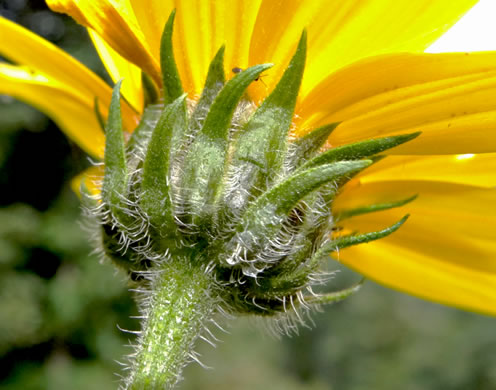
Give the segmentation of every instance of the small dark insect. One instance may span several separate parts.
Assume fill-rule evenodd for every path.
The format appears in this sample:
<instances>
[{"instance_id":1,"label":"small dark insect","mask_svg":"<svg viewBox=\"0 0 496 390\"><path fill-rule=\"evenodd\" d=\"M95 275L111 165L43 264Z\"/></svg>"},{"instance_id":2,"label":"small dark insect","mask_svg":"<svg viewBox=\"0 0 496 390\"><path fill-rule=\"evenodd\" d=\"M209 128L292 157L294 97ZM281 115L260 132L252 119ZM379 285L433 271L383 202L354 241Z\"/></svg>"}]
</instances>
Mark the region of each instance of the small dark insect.
<instances>
[{"instance_id":1,"label":"small dark insect","mask_svg":"<svg viewBox=\"0 0 496 390\"><path fill-rule=\"evenodd\" d=\"M245 69L238 67L234 67L233 69L232 67L232 72L236 74L240 73ZM265 82L264 84L262 79L261 78L265 75L261 75L254 79L254 81L258 81L260 80L265 86Z\"/></svg>"}]
</instances>

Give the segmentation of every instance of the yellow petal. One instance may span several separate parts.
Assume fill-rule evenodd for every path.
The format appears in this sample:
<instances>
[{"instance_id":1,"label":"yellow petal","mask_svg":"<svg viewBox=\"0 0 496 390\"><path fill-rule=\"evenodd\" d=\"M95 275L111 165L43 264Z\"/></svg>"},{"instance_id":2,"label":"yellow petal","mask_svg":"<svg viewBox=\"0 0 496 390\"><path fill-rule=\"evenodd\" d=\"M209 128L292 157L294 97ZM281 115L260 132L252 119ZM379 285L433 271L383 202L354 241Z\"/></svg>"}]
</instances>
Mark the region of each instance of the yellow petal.
<instances>
[{"instance_id":1,"label":"yellow petal","mask_svg":"<svg viewBox=\"0 0 496 390\"><path fill-rule=\"evenodd\" d=\"M262 3L253 33L252 44L250 48L250 63L275 62L278 66L269 71L276 81L290 57L303 28L308 28L309 45L308 52L308 62L302 86L303 97L329 74L342 67L369 56L401 51L422 51L440 36L477 2L476 0L437 1L425 0L414 1L406 0L391 1L387 0L364 1L360 0L338 1L303 1L294 0L278 2L267 0Z\"/></svg>"},{"instance_id":2,"label":"yellow petal","mask_svg":"<svg viewBox=\"0 0 496 390\"><path fill-rule=\"evenodd\" d=\"M306 120L300 127L305 128L337 121L344 121L330 136L330 145L337 145L385 135L421 131L422 135L415 140L388 152L398 154L454 154L491 152L496 151L496 110L492 102L496 92L496 52L477 53L431 54L399 54L370 58L337 72L326 80L318 90L301 103L298 115Z\"/></svg>"},{"instance_id":3,"label":"yellow petal","mask_svg":"<svg viewBox=\"0 0 496 390\"><path fill-rule=\"evenodd\" d=\"M71 180L71 187L74 192L79 196L81 193L81 186L83 185L90 195L96 196L100 193L103 180L104 172L104 165L97 165L87 169L83 172Z\"/></svg>"},{"instance_id":4,"label":"yellow petal","mask_svg":"<svg viewBox=\"0 0 496 390\"><path fill-rule=\"evenodd\" d=\"M121 93L137 112L141 112L143 109L143 95L141 74L141 70L135 65L126 60L108 45L97 33L90 29L88 29L89 34L109 74L114 82L123 79L124 81L121 88Z\"/></svg>"},{"instance_id":5,"label":"yellow petal","mask_svg":"<svg viewBox=\"0 0 496 390\"><path fill-rule=\"evenodd\" d=\"M429 156L389 156L373 165L361 173L358 177L362 183L396 180L418 180L439 181L470 185L490 188L496 186L496 153L486 153L484 154L447 155Z\"/></svg>"},{"instance_id":6,"label":"yellow petal","mask_svg":"<svg viewBox=\"0 0 496 390\"><path fill-rule=\"evenodd\" d=\"M370 183L347 190L339 199L337 207L351 207L370 202L382 201L394 195L397 199L413 193L419 193L418 199L404 207L349 219L341 222L350 230L369 231L386 226L396 221L407 212L411 213L410 219L396 232L385 239L343 250L339 254L339 260L370 278L388 286L423 298L446 304L489 314L496 314L496 259L494 255L496 248L496 190L455 184L428 182L403 181Z\"/></svg>"},{"instance_id":7,"label":"yellow petal","mask_svg":"<svg viewBox=\"0 0 496 390\"><path fill-rule=\"evenodd\" d=\"M51 81L42 75L26 69L10 65L0 63L0 93L12 96L34 106L52 118L63 131L86 152L95 157L102 158L104 149L104 136L97 121L93 108L93 100L75 94L64 85Z\"/></svg>"},{"instance_id":8,"label":"yellow petal","mask_svg":"<svg viewBox=\"0 0 496 390\"><path fill-rule=\"evenodd\" d=\"M259 6L261 0L219 1L185 0L176 3L177 12L176 16L177 28L175 35L176 45L181 51L176 53L179 68L184 82L186 90L199 93L204 83L210 62L219 48L225 44L225 66L227 75L232 77L232 67L245 67L253 64L248 62L248 49Z\"/></svg>"},{"instance_id":9,"label":"yellow petal","mask_svg":"<svg viewBox=\"0 0 496 390\"><path fill-rule=\"evenodd\" d=\"M65 13L71 16L79 23L94 30L116 51L123 57L129 61L135 64L149 74L159 86L162 83L159 62L152 55L147 45L143 34L139 26L133 11L129 0L47 0L47 4L53 11Z\"/></svg>"},{"instance_id":10,"label":"yellow petal","mask_svg":"<svg viewBox=\"0 0 496 390\"><path fill-rule=\"evenodd\" d=\"M24 65L41 73L51 80L64 85L64 90L71 90L73 94L92 101L97 97L104 117L110 104L112 90L103 80L79 62L49 42L18 25L0 16L0 31L2 38L2 43L0 47L0 54L20 65ZM135 130L138 120L136 113L127 103L122 103L122 110L124 127L129 131Z\"/></svg>"},{"instance_id":11,"label":"yellow petal","mask_svg":"<svg viewBox=\"0 0 496 390\"><path fill-rule=\"evenodd\" d=\"M353 225L353 229L360 228L366 223L368 228L382 228L381 224L393 222L396 217L409 213L414 221L420 220L431 226L430 230L442 232L447 231L458 234L462 237L480 238L484 237L496 239L496 229L488 229L492 224L496 224L496 190L492 188L482 188L466 185L442 182L404 180L402 181L382 181L366 183L358 182L346 187L336 200L334 207L335 212L345 209L408 198L416 193L419 197L408 205L385 212L373 213L347 220L345 226Z\"/></svg>"}]
</instances>

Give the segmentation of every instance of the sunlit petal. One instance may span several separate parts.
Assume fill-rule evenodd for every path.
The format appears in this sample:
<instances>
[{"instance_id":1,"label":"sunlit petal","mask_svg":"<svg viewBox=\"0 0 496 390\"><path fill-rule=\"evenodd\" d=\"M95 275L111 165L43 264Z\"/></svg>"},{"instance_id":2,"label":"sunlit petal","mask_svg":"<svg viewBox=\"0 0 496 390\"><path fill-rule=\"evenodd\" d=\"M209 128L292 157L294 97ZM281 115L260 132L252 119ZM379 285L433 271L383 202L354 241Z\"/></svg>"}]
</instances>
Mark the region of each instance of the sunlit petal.
<instances>
[{"instance_id":1,"label":"sunlit petal","mask_svg":"<svg viewBox=\"0 0 496 390\"><path fill-rule=\"evenodd\" d=\"M405 156L389 156L373 165L362 173L359 178L362 183L366 183L380 181L403 180L424 180L457 183L490 188L496 186L496 153L483 153L485 154L469 155Z\"/></svg>"},{"instance_id":2,"label":"sunlit petal","mask_svg":"<svg viewBox=\"0 0 496 390\"><path fill-rule=\"evenodd\" d=\"M71 187L76 194L81 195L81 186L84 186L84 189L91 195L96 196L100 193L101 189L101 184L103 180L104 170L104 165L98 165L87 169L83 172L75 177L71 181Z\"/></svg>"},{"instance_id":3,"label":"sunlit petal","mask_svg":"<svg viewBox=\"0 0 496 390\"><path fill-rule=\"evenodd\" d=\"M336 209L346 208L393 199L397 199L414 194L420 194L416 200L404 207L357 217L341 222L348 230L369 231L394 223L405 213L411 213L409 220L394 234L379 241L346 249L339 254L339 260L371 278L389 286L430 300L490 314L496 314L496 259L494 255L496 248L496 190L463 185L420 181L399 181L370 183L347 189L338 199Z\"/></svg>"},{"instance_id":4,"label":"sunlit petal","mask_svg":"<svg viewBox=\"0 0 496 390\"><path fill-rule=\"evenodd\" d=\"M64 85L64 89L73 93L83 99L91 100L98 99L102 112L106 116L107 109L110 103L111 94L112 90L104 81L82 64L49 42L26 29L0 16L0 31L2 35L2 43L0 47L0 54L20 65L24 65L41 73L51 80ZM138 119L136 113L127 103L122 104L124 126L129 132L135 128Z\"/></svg>"},{"instance_id":5,"label":"sunlit petal","mask_svg":"<svg viewBox=\"0 0 496 390\"><path fill-rule=\"evenodd\" d=\"M103 157L104 145L104 135L100 128L93 109L93 101L73 94L73 91L61 84L50 81L43 76L27 69L0 63L0 94L7 94L32 105L52 118L68 136L89 154L99 158Z\"/></svg>"},{"instance_id":6,"label":"sunlit petal","mask_svg":"<svg viewBox=\"0 0 496 390\"><path fill-rule=\"evenodd\" d=\"M364 139L393 134L421 131L422 135L415 140L389 152L400 154L448 154L489 152L496 151L496 112L493 101L496 91L496 52L481 53L431 54L400 54L370 58L339 71L327 79L319 89L302 102L299 114L305 123L301 127L311 127L338 121L344 121L331 135L330 144L334 146Z\"/></svg>"},{"instance_id":7,"label":"sunlit petal","mask_svg":"<svg viewBox=\"0 0 496 390\"><path fill-rule=\"evenodd\" d=\"M203 85L207 72L209 64L217 51L222 45L226 45L225 58L226 73L232 76L231 69L235 67L244 67L255 64L249 63L248 56L248 48L259 6L260 0L251 1L247 0L233 2L217 1L186 0L176 2L177 12L177 42L183 53L183 58L179 61L185 80L191 84L184 85L197 93Z\"/></svg>"},{"instance_id":8,"label":"sunlit petal","mask_svg":"<svg viewBox=\"0 0 496 390\"><path fill-rule=\"evenodd\" d=\"M400 51L423 51L426 47L440 36L477 2L476 0L446 1L412 1L406 0L394 1L378 0L370 1L358 0L329 2L316 0L303 2L295 0L287 1L275 1L267 0L262 3L253 33L252 44L250 48L250 63L274 62L276 66L267 78L269 83L277 80L284 67L288 62L295 44L303 28L308 28L309 40L309 59L302 88L303 97L329 74L342 67L369 56Z\"/></svg>"},{"instance_id":9,"label":"sunlit petal","mask_svg":"<svg viewBox=\"0 0 496 390\"><path fill-rule=\"evenodd\" d=\"M143 108L143 93L142 86L141 69L128 61L121 56L106 43L97 33L90 29L88 32L105 66L113 81L116 82L121 79L124 79L121 90L122 94L137 112L141 112Z\"/></svg>"},{"instance_id":10,"label":"sunlit petal","mask_svg":"<svg viewBox=\"0 0 496 390\"><path fill-rule=\"evenodd\" d=\"M123 57L141 68L151 76L159 86L161 83L161 77L159 63L152 55L136 19L129 0L51 0L47 0L47 4L53 11L65 13L71 16L79 23L94 30L116 51Z\"/></svg>"}]
</instances>

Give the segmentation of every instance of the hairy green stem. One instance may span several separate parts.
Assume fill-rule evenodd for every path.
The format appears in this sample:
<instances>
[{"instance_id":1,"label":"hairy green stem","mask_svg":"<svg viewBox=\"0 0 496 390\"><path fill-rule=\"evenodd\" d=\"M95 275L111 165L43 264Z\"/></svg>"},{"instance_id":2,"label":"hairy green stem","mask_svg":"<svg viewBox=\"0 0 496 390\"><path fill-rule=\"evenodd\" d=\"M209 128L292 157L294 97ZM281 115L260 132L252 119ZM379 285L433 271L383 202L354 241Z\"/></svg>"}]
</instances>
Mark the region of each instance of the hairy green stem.
<instances>
[{"instance_id":1,"label":"hairy green stem","mask_svg":"<svg viewBox=\"0 0 496 390\"><path fill-rule=\"evenodd\" d=\"M127 380L127 388L132 390L157 389L171 389L181 378L181 372L184 366L192 359L192 349L195 341L203 331L205 322L210 318L218 301L212 288L214 284L210 275L201 268L192 264L187 258L173 258L162 266L153 275L150 295L145 301L146 307L145 311L146 317L140 337L131 373Z\"/></svg>"}]
</instances>

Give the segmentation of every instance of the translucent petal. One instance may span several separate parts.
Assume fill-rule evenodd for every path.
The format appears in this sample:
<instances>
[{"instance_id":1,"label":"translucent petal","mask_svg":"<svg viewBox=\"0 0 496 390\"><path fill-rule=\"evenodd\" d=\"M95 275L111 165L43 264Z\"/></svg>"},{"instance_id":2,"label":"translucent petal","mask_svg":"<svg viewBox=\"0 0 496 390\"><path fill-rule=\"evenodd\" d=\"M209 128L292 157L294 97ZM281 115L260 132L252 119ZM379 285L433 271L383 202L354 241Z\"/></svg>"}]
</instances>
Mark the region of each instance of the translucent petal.
<instances>
[{"instance_id":1,"label":"translucent petal","mask_svg":"<svg viewBox=\"0 0 496 390\"><path fill-rule=\"evenodd\" d=\"M254 30L250 52L250 64L273 62L278 66L272 69L266 81L270 84L277 80L284 67L288 63L295 44L303 28L308 28L309 40L308 64L302 87L303 97L329 74L342 67L369 56L400 51L423 51L431 43L439 37L478 1L474 0L440 1L422 0L418 1L402 0L395 1L385 0L376 0L324 1L316 0L303 2L298 0L282 1L267 0L262 3Z\"/></svg>"},{"instance_id":2,"label":"translucent petal","mask_svg":"<svg viewBox=\"0 0 496 390\"><path fill-rule=\"evenodd\" d=\"M71 188L77 195L81 195L81 187L83 184L86 190L87 190L89 195L96 196L100 194L104 175L104 165L97 165L87 169L83 172L78 175L71 180Z\"/></svg>"},{"instance_id":3,"label":"translucent petal","mask_svg":"<svg viewBox=\"0 0 496 390\"><path fill-rule=\"evenodd\" d=\"M400 197L410 194L419 193L418 199L401 208L366 215L343 221L343 225L349 230L370 231L383 227L396 221L406 213L411 213L409 220L394 234L378 241L342 250L339 254L339 260L370 278L388 286L433 301L490 314L496 314L496 259L494 255L496 248L496 190L456 184L415 181L371 183L349 188L339 197L337 208L354 206L393 197Z\"/></svg>"},{"instance_id":4,"label":"translucent petal","mask_svg":"<svg viewBox=\"0 0 496 390\"><path fill-rule=\"evenodd\" d=\"M129 0L47 0L47 4L53 11L65 13L72 17L79 23L94 30L116 51L123 57L138 66L150 75L155 81L157 85L161 85L161 77L158 59L154 58L148 46L143 33L136 19Z\"/></svg>"},{"instance_id":5,"label":"translucent petal","mask_svg":"<svg viewBox=\"0 0 496 390\"><path fill-rule=\"evenodd\" d=\"M42 75L24 68L4 64L0 64L0 93L9 95L32 105L52 118L68 136L89 154L99 158L103 157L104 145L104 135L100 128L93 109L93 100L76 95L64 85L48 80Z\"/></svg>"},{"instance_id":6,"label":"translucent petal","mask_svg":"<svg viewBox=\"0 0 496 390\"><path fill-rule=\"evenodd\" d=\"M496 186L496 153L486 153L484 154L442 155L432 156L389 156L373 165L362 173L358 177L362 183L381 181L402 180L423 180L449 182L490 188Z\"/></svg>"},{"instance_id":7,"label":"translucent petal","mask_svg":"<svg viewBox=\"0 0 496 390\"><path fill-rule=\"evenodd\" d=\"M92 101L97 98L102 108L102 112L106 115L107 108L110 103L111 94L112 90L103 80L79 62L49 42L26 29L0 16L0 31L2 38L2 43L0 47L0 54L20 65L24 65L44 75L49 79L59 84L63 84L66 91L71 90L73 94ZM125 128L129 131L135 128L138 118L136 112L125 102L122 106ZM24 93L19 90L19 94Z\"/></svg>"},{"instance_id":8,"label":"translucent petal","mask_svg":"<svg viewBox=\"0 0 496 390\"><path fill-rule=\"evenodd\" d=\"M141 71L138 67L125 59L113 49L94 31L89 28L88 32L105 66L113 81L116 82L122 79L124 80L122 84L121 93L137 112L141 112L143 109L143 97Z\"/></svg>"},{"instance_id":9,"label":"translucent petal","mask_svg":"<svg viewBox=\"0 0 496 390\"><path fill-rule=\"evenodd\" d=\"M330 136L330 145L338 145L379 136L419 131L423 134L413 141L387 152L395 154L451 154L491 152L496 151L496 111L493 101L496 94L496 52L477 53L431 54L396 54L367 59L337 72L331 76L313 93L300 104L299 116L304 119L301 128L316 127L324 123L344 121Z\"/></svg>"},{"instance_id":10,"label":"translucent petal","mask_svg":"<svg viewBox=\"0 0 496 390\"><path fill-rule=\"evenodd\" d=\"M249 65L255 65L263 63L248 63L248 49L251 36L259 6L261 0L219 1L186 0L175 2L177 10L176 18L177 28L175 34L176 46L181 48L183 58L178 58L178 65L185 84L185 89L199 94L207 73L209 64L217 51L222 45L226 44L225 59L226 74L233 75L231 70L235 67L245 68ZM299 41L297 36L295 44Z\"/></svg>"}]
</instances>

